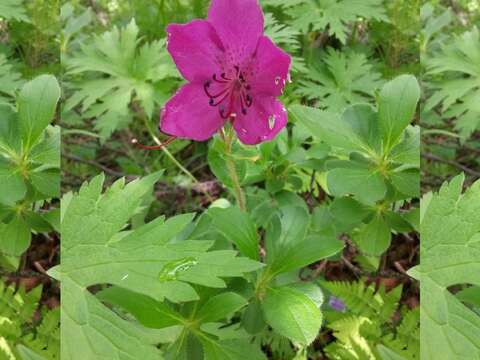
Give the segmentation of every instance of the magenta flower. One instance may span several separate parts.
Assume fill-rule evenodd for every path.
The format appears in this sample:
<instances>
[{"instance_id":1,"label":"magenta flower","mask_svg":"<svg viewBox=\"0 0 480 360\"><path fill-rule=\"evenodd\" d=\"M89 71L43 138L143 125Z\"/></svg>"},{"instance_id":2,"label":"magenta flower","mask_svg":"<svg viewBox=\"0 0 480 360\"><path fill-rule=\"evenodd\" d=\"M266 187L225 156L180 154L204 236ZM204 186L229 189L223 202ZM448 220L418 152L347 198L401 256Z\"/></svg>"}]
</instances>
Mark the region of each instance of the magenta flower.
<instances>
[{"instance_id":1,"label":"magenta flower","mask_svg":"<svg viewBox=\"0 0 480 360\"><path fill-rule=\"evenodd\" d=\"M239 138L243 143L252 145L274 138L287 124L287 115L282 103L276 99L282 92L289 74L291 59L287 53L280 49L267 37L263 35L263 14L257 0L212 0L207 20L196 20L184 25L172 24L167 27L168 39L168 50L182 75L188 82L166 104L161 113L160 128L165 133L177 137L203 141L214 135L227 121L231 121Z\"/></svg>"}]
</instances>

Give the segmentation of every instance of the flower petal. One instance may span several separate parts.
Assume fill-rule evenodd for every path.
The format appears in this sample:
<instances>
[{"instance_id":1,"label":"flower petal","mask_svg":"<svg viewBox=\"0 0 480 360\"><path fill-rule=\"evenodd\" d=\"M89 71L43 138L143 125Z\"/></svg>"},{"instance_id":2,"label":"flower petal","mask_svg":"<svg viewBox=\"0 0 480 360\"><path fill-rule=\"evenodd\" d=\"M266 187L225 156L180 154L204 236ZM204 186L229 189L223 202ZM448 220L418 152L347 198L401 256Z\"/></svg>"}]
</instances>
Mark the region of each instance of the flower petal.
<instances>
[{"instance_id":1,"label":"flower petal","mask_svg":"<svg viewBox=\"0 0 480 360\"><path fill-rule=\"evenodd\" d=\"M166 104L161 113L160 124L161 131L170 135L199 141L203 141L208 139L223 126L224 122L219 113L217 107L213 107L209 105L209 100L204 91L202 84L192 83L183 86Z\"/></svg>"},{"instance_id":2,"label":"flower petal","mask_svg":"<svg viewBox=\"0 0 480 360\"><path fill-rule=\"evenodd\" d=\"M254 62L254 74L251 83L253 93L268 95L280 96L288 78L291 61L290 55L278 47L266 36L262 36L259 41L255 55Z\"/></svg>"},{"instance_id":3,"label":"flower petal","mask_svg":"<svg viewBox=\"0 0 480 360\"><path fill-rule=\"evenodd\" d=\"M213 25L223 44L226 51L227 63L240 65L255 52L259 38L263 35L263 14L257 0L212 0L208 15L208 21Z\"/></svg>"},{"instance_id":4,"label":"flower petal","mask_svg":"<svg viewBox=\"0 0 480 360\"><path fill-rule=\"evenodd\" d=\"M208 22L204 20L194 20L187 24L172 24L167 27L168 41L167 48L183 77L191 82L196 81L204 81L212 77L213 73L218 73L224 60L224 51L223 46L219 38L212 25Z\"/></svg>"},{"instance_id":5,"label":"flower petal","mask_svg":"<svg viewBox=\"0 0 480 360\"><path fill-rule=\"evenodd\" d=\"M234 124L234 128L241 142L248 145L255 145L262 142L271 140L286 126L287 120L287 113L282 103L271 96L266 97L255 97L252 105L245 116L240 112L235 119Z\"/></svg>"}]
</instances>

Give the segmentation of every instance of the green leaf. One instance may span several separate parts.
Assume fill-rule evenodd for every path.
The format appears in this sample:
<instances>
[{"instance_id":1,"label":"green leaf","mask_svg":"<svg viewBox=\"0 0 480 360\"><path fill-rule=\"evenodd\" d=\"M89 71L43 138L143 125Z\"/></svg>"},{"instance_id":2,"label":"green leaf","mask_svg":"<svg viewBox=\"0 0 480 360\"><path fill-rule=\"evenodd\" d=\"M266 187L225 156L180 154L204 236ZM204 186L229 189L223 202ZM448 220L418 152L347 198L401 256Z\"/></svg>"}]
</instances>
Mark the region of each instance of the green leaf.
<instances>
[{"instance_id":1,"label":"green leaf","mask_svg":"<svg viewBox=\"0 0 480 360\"><path fill-rule=\"evenodd\" d=\"M258 347L245 340L226 340L218 342L205 337L201 339L203 346L205 355L204 360L243 360L247 359L252 360L266 360L266 356L261 351Z\"/></svg>"},{"instance_id":2,"label":"green leaf","mask_svg":"<svg viewBox=\"0 0 480 360\"><path fill-rule=\"evenodd\" d=\"M18 345L17 348L18 351L21 356L22 360L46 360L44 357L39 355L33 351L26 347L22 345Z\"/></svg>"},{"instance_id":3,"label":"green leaf","mask_svg":"<svg viewBox=\"0 0 480 360\"><path fill-rule=\"evenodd\" d=\"M332 113L309 107L298 105L292 105L289 109L290 113L315 136L319 139L334 147L338 147L346 150L347 151L363 151L368 145L356 134L354 129L337 114Z\"/></svg>"},{"instance_id":4,"label":"green leaf","mask_svg":"<svg viewBox=\"0 0 480 360\"><path fill-rule=\"evenodd\" d=\"M8 224L0 223L0 252L8 255L19 256L23 254L29 246L31 241L31 232L29 227L21 217L15 216Z\"/></svg>"},{"instance_id":5,"label":"green leaf","mask_svg":"<svg viewBox=\"0 0 480 360\"><path fill-rule=\"evenodd\" d=\"M2 189L0 193L0 204L13 205L16 201L20 200L25 196L26 192L26 186L23 178L19 172L15 169L13 165L2 161L0 157L0 182Z\"/></svg>"},{"instance_id":6,"label":"green leaf","mask_svg":"<svg viewBox=\"0 0 480 360\"><path fill-rule=\"evenodd\" d=\"M258 241L258 237L254 223L251 219L249 214L242 212L236 205L225 209L217 208L212 208L207 212L212 218L214 227L226 237L226 239L234 243L243 255L248 257L254 260L258 260L259 256Z\"/></svg>"},{"instance_id":7,"label":"green leaf","mask_svg":"<svg viewBox=\"0 0 480 360\"><path fill-rule=\"evenodd\" d=\"M386 194L386 186L382 177L379 173L367 168L338 168L332 170L327 173L327 185L330 193L334 196L340 197L345 195L352 194L361 202L365 204L370 205L384 198Z\"/></svg>"},{"instance_id":8,"label":"green leaf","mask_svg":"<svg viewBox=\"0 0 480 360\"><path fill-rule=\"evenodd\" d=\"M310 298L299 291L286 287L269 288L262 305L266 321L278 333L292 340L300 343L304 345L310 344L317 336L322 323L322 315L319 309L316 305Z\"/></svg>"},{"instance_id":9,"label":"green leaf","mask_svg":"<svg viewBox=\"0 0 480 360\"><path fill-rule=\"evenodd\" d=\"M196 318L200 320L205 323L220 320L237 311L243 307L248 303L244 298L237 294L232 292L227 292L215 296L211 298L202 306L197 314Z\"/></svg>"},{"instance_id":10,"label":"green leaf","mask_svg":"<svg viewBox=\"0 0 480 360\"><path fill-rule=\"evenodd\" d=\"M47 170L38 172L34 171L30 173L29 179L36 190L48 197L58 197L60 194L60 173L58 169L51 169Z\"/></svg>"},{"instance_id":11,"label":"green leaf","mask_svg":"<svg viewBox=\"0 0 480 360\"><path fill-rule=\"evenodd\" d=\"M176 325L182 325L187 320L179 313L166 304L155 300L147 296L114 286L103 290L97 294L97 298L108 303L121 308L127 311L131 314L143 325L150 328L160 329L170 327Z\"/></svg>"},{"instance_id":12,"label":"green leaf","mask_svg":"<svg viewBox=\"0 0 480 360\"><path fill-rule=\"evenodd\" d=\"M420 194L420 173L418 169L410 169L403 171L390 173L390 180L395 188L401 193L406 195L410 197L418 197Z\"/></svg>"},{"instance_id":13,"label":"green leaf","mask_svg":"<svg viewBox=\"0 0 480 360\"><path fill-rule=\"evenodd\" d=\"M377 346L377 350L381 357L381 360L408 360L403 357L397 354L397 353L390 349L380 344L378 345Z\"/></svg>"},{"instance_id":14,"label":"green leaf","mask_svg":"<svg viewBox=\"0 0 480 360\"><path fill-rule=\"evenodd\" d=\"M269 265L269 272L274 275L299 269L320 260L331 256L337 253L343 249L343 243L337 239L334 235L327 232L307 234L310 224L310 216L307 211L303 208L295 206L289 206L281 208L281 217L274 219L267 229L266 238L267 262Z\"/></svg>"},{"instance_id":15,"label":"green leaf","mask_svg":"<svg viewBox=\"0 0 480 360\"><path fill-rule=\"evenodd\" d=\"M418 82L414 76L408 75L402 75L387 83L380 92L378 108L379 114L379 124L383 139L385 152L388 153L396 145L405 129L411 122L415 113L418 101L420 97L420 88Z\"/></svg>"},{"instance_id":16,"label":"green leaf","mask_svg":"<svg viewBox=\"0 0 480 360\"><path fill-rule=\"evenodd\" d=\"M42 75L24 85L18 98L18 107L19 123L21 135L24 142L24 148L29 150L52 120L55 113L57 103L60 97L60 87L55 77L48 75Z\"/></svg>"},{"instance_id":17,"label":"green leaf","mask_svg":"<svg viewBox=\"0 0 480 360\"><path fill-rule=\"evenodd\" d=\"M480 357L480 337L475 335L480 334L480 316L464 305L447 289L451 286L465 284L480 286L480 226L478 219L480 212L480 182L476 182L462 195L464 176L458 176L449 183L445 183L439 192L430 197L430 202L422 202L423 217L421 223L421 265L409 271L421 282L421 359L437 359L440 353L444 359L471 359Z\"/></svg>"},{"instance_id":18,"label":"green leaf","mask_svg":"<svg viewBox=\"0 0 480 360\"><path fill-rule=\"evenodd\" d=\"M363 252L369 255L380 256L388 249L391 239L391 229L381 215L376 215L369 224L365 224L354 234L353 239L360 249Z\"/></svg>"}]
</instances>

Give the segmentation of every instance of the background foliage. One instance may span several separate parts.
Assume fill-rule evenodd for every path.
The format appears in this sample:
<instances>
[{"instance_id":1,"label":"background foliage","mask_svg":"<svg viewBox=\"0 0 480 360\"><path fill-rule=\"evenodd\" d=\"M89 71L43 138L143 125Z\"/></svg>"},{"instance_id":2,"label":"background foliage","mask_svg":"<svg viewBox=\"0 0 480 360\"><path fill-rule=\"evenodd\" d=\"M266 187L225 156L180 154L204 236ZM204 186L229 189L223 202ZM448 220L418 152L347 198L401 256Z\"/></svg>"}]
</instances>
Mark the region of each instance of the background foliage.
<instances>
[{"instance_id":1,"label":"background foliage","mask_svg":"<svg viewBox=\"0 0 480 360\"><path fill-rule=\"evenodd\" d=\"M60 194L60 127L53 124L60 95L60 87L56 77L60 72L60 54L57 40L60 29L58 1L36 0L31 1L5 0L0 5L0 247L0 359L59 359L60 354L59 303L59 285L45 273L48 269L58 263L59 255L60 210L58 205Z\"/></svg>"},{"instance_id":2,"label":"background foliage","mask_svg":"<svg viewBox=\"0 0 480 360\"><path fill-rule=\"evenodd\" d=\"M220 136L204 143L177 140L161 151L144 151L132 145L132 138L147 146L167 139L157 129L160 109L183 81L165 49L165 26L207 16L208 0L150 1L66 1L62 7L63 32L61 46L66 101L62 111L63 139L63 189L66 210L62 224L71 230L64 246L65 255L87 240L74 235L100 221L121 201L135 200L110 232L89 238L116 251L93 260L86 249L84 256L72 256L50 274L65 279L65 296L84 299L85 306L118 329L130 329L147 356L174 359L243 359L247 355L253 359L362 359L419 358L418 284L405 272L418 261L419 169L420 134L415 115L420 93L417 79L423 70L419 60L420 22L418 1L262 0L267 34L293 57L291 78L282 99L289 111L289 127L271 142L252 147L225 143ZM86 341L102 323L93 321L85 324L83 354L67 350L68 359L111 351L131 352L119 333L113 333L104 343ZM257 264L237 274L216 268L222 281L203 276L201 258L215 259L215 252L239 251L235 260ZM246 197L247 214L239 209L227 164L232 161ZM147 254L147 250L168 257L166 265L160 256L152 264L135 263L135 254ZM77 320L64 318L63 329L72 336L65 340L65 349L72 349ZM105 264L105 276L92 270L97 260ZM194 244L211 249L204 255L188 248ZM119 267L122 256L131 256L132 265ZM64 302L65 312L70 314L78 304ZM369 302L379 305L375 310L368 308ZM156 235L165 240L152 243ZM106 179L94 177L102 171ZM85 270L77 271L79 262Z\"/></svg>"}]
</instances>

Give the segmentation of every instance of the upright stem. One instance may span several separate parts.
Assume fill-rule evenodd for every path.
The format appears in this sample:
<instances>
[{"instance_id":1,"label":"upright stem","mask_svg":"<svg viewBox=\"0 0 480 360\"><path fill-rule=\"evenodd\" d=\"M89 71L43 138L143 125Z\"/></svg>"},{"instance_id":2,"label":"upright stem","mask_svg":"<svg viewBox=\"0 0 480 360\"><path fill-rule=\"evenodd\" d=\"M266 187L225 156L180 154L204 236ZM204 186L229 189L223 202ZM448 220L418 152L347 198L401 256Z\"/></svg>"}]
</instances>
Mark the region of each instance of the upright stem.
<instances>
[{"instance_id":1,"label":"upright stem","mask_svg":"<svg viewBox=\"0 0 480 360\"><path fill-rule=\"evenodd\" d=\"M231 178L234 192L240 210L245 212L247 211L246 206L246 200L245 195L241 187L240 183L236 169L235 163L232 156L233 133L229 133L226 137L222 129L220 132L225 144L225 150L227 169Z\"/></svg>"}]
</instances>

